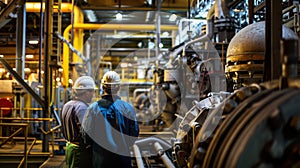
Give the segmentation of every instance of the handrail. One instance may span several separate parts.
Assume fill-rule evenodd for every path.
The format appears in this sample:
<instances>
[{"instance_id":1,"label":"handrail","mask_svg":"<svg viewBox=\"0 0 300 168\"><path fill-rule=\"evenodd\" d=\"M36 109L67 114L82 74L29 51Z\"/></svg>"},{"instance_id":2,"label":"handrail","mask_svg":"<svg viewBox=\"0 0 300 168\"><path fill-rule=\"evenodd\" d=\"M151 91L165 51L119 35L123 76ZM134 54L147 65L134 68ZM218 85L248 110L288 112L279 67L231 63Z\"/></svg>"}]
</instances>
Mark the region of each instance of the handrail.
<instances>
[{"instance_id":1,"label":"handrail","mask_svg":"<svg viewBox=\"0 0 300 168\"><path fill-rule=\"evenodd\" d=\"M24 163L24 168L27 168L27 160L28 154L27 150L28 152L27 146L28 130L28 125L30 124L26 123L0 123L0 127L3 126L8 126L12 127L13 126L17 126L22 127L11 135L8 139L4 141L5 143L14 136L18 134L20 131L20 129L22 130L24 130L24 136L25 134L24 141L25 141L24 144L24 155L21 162L19 163L18 168L22 166Z\"/></svg>"}]
</instances>

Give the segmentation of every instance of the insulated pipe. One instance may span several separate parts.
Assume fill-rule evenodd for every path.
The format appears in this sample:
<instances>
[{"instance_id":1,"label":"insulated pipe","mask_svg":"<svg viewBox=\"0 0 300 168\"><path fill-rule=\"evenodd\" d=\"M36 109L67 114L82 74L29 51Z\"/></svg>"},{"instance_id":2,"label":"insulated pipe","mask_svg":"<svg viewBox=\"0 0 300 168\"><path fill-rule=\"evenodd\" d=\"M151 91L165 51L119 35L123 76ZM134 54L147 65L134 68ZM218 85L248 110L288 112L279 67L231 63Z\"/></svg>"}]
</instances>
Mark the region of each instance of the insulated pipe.
<instances>
[{"instance_id":1,"label":"insulated pipe","mask_svg":"<svg viewBox=\"0 0 300 168\"><path fill-rule=\"evenodd\" d=\"M160 158L163 162L167 168L175 168L174 164L172 162L167 156L164 151L161 145L157 142L155 142L154 145L155 148L158 153L158 154L160 157Z\"/></svg>"},{"instance_id":2,"label":"insulated pipe","mask_svg":"<svg viewBox=\"0 0 300 168\"><path fill-rule=\"evenodd\" d=\"M148 137L146 138L137 140L136 142L135 140L135 144L139 146L145 146L151 143L159 142L164 148L164 149L168 149L172 148L172 145L163 140L156 137Z\"/></svg>"},{"instance_id":3,"label":"insulated pipe","mask_svg":"<svg viewBox=\"0 0 300 168\"><path fill-rule=\"evenodd\" d=\"M144 166L143 162L139 148L135 143L133 146L133 151L136 159L137 167L140 168L144 168Z\"/></svg>"},{"instance_id":4,"label":"insulated pipe","mask_svg":"<svg viewBox=\"0 0 300 168\"><path fill-rule=\"evenodd\" d=\"M69 38L69 33L71 29L71 28L82 30L98 30L96 29L103 30L144 30L142 31L149 30L155 30L156 26L155 25L141 24L90 24L78 23L74 23L74 25L69 25L64 31L64 35L63 33L64 38L68 40ZM68 87L69 73L69 52L67 44L63 44L63 67L64 71L63 76L65 83L65 87ZM178 26L161 25L161 30L167 30L165 31L172 30L178 30ZM74 41L74 48L78 50L79 46L82 46L83 42L77 44ZM79 36L79 32L75 31L74 36ZM76 48L75 43L77 46Z\"/></svg>"}]
</instances>

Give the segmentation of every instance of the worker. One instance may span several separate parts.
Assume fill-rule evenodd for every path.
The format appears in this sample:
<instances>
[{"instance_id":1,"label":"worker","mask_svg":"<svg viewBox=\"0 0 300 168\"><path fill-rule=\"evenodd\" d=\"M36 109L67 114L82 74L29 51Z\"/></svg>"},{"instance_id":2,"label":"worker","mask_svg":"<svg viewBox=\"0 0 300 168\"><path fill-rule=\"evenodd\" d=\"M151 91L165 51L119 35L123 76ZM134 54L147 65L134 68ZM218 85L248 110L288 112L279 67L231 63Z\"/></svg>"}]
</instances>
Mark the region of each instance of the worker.
<instances>
[{"instance_id":1,"label":"worker","mask_svg":"<svg viewBox=\"0 0 300 168\"><path fill-rule=\"evenodd\" d=\"M87 160L89 157L86 156L84 148L88 147L83 145L83 140L81 136L81 126L82 120L86 111L88 107L91 102L94 95L95 83L92 77L88 76L80 76L75 82L72 88L72 97L71 95L72 100L68 101L63 107L61 116L62 130L64 136L67 142L66 145L66 168L84 167L79 165L85 165L92 162ZM81 157L85 157L84 159L80 159ZM90 153L92 154L92 148Z\"/></svg>"},{"instance_id":2,"label":"worker","mask_svg":"<svg viewBox=\"0 0 300 168\"><path fill-rule=\"evenodd\" d=\"M82 126L84 130L88 136L93 142L93 168L110 168L112 167L117 168L124 168L131 167L130 147L133 145L139 134L139 128L134 109L132 105L124 101L118 96L118 92L120 88L120 78L118 74L114 71L107 71L104 75L101 81L103 92L100 100L90 105L84 117Z\"/></svg>"}]
</instances>

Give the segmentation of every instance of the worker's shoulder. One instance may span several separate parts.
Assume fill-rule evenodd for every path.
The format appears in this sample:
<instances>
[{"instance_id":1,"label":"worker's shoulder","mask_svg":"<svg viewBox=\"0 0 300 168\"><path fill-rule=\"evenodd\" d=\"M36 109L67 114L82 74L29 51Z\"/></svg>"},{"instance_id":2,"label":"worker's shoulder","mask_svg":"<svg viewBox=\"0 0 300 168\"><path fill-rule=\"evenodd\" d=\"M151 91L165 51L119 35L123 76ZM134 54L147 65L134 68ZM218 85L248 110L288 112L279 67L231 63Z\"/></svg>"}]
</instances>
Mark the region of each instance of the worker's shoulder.
<instances>
[{"instance_id":1,"label":"worker's shoulder","mask_svg":"<svg viewBox=\"0 0 300 168\"><path fill-rule=\"evenodd\" d=\"M133 108L133 105L123 100L119 99L118 99L113 103L116 104L118 106L124 106L128 108Z\"/></svg>"}]
</instances>

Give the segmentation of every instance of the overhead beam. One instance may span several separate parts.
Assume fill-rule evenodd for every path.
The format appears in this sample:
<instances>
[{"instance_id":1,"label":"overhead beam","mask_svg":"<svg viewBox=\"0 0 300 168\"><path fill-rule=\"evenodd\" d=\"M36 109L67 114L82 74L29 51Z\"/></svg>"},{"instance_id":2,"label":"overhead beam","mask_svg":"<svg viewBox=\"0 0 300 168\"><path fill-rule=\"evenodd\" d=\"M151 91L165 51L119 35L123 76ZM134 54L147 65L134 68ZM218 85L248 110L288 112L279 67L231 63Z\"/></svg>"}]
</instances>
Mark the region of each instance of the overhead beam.
<instances>
[{"instance_id":1,"label":"overhead beam","mask_svg":"<svg viewBox=\"0 0 300 168\"><path fill-rule=\"evenodd\" d=\"M6 7L0 11L0 28L1 28L7 24L13 17L12 17L16 12L16 8L18 8L18 7L23 5L26 2L23 0L13 0L9 1Z\"/></svg>"}]
</instances>

